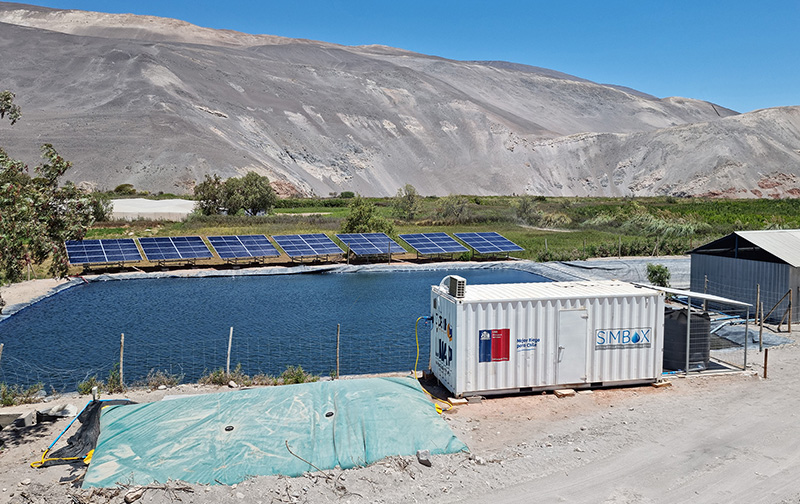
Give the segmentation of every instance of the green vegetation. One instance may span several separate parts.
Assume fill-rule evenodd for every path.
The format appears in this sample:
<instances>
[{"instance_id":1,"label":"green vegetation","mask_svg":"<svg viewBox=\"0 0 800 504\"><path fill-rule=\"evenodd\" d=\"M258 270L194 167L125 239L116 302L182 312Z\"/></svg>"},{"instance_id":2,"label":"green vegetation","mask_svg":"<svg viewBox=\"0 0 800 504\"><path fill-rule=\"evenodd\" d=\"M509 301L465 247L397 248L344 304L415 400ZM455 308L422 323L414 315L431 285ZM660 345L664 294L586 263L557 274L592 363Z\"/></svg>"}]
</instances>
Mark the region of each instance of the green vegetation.
<instances>
[{"instance_id":1,"label":"green vegetation","mask_svg":"<svg viewBox=\"0 0 800 504\"><path fill-rule=\"evenodd\" d=\"M146 388L150 390L156 390L161 386L170 387L174 387L182 382L184 375L173 374L160 370L151 369L143 380L134 382L134 386Z\"/></svg>"},{"instance_id":2,"label":"green vegetation","mask_svg":"<svg viewBox=\"0 0 800 504\"><path fill-rule=\"evenodd\" d=\"M248 172L243 178L233 177L223 181L218 175L206 176L204 181L195 187L194 193L200 213L204 215L214 215L224 212L229 215L250 215L269 214L275 206L277 198L267 176L261 176L254 172Z\"/></svg>"},{"instance_id":3,"label":"green vegetation","mask_svg":"<svg viewBox=\"0 0 800 504\"><path fill-rule=\"evenodd\" d=\"M303 370L301 366L287 366L287 368L278 378L263 374L257 374L252 377L242 372L241 367L241 363L237 365L230 375L226 374L224 369L220 368L204 373L197 382L201 384L222 386L227 385L231 380L240 386L251 386L255 385L270 386L314 382L319 381L319 376L308 373Z\"/></svg>"},{"instance_id":4,"label":"green vegetation","mask_svg":"<svg viewBox=\"0 0 800 504\"><path fill-rule=\"evenodd\" d=\"M102 380L98 380L97 376L94 375L81 382L77 383L77 390L80 395L87 395L91 394L94 387L97 387L99 393L101 390L102 392L104 384Z\"/></svg>"},{"instance_id":5,"label":"green vegetation","mask_svg":"<svg viewBox=\"0 0 800 504\"><path fill-rule=\"evenodd\" d=\"M394 228L391 222L380 215L374 203L357 195L349 205L350 210L341 227L343 233L362 233L383 232L389 234L393 234Z\"/></svg>"},{"instance_id":6,"label":"green vegetation","mask_svg":"<svg viewBox=\"0 0 800 504\"><path fill-rule=\"evenodd\" d=\"M669 269L663 265L648 263L647 266L647 277L651 285L665 287L669 287L670 273Z\"/></svg>"},{"instance_id":7,"label":"green vegetation","mask_svg":"<svg viewBox=\"0 0 800 504\"><path fill-rule=\"evenodd\" d=\"M72 182L60 183L60 178L71 168L71 163L60 156L52 145L44 144L41 148L44 163L34 168L35 176L31 177L25 164L11 158L0 146L0 280L12 282L21 280L27 271L29 277L34 267L48 261L48 273L55 278L65 277L69 271L64 240L81 239L97 217L107 215L108 204L77 188ZM13 104L14 93L3 91L0 95L0 118L8 117L12 125L21 117L19 107Z\"/></svg>"},{"instance_id":8,"label":"green vegetation","mask_svg":"<svg viewBox=\"0 0 800 504\"><path fill-rule=\"evenodd\" d=\"M43 389L43 384L38 383L26 388L16 385L8 385L5 383L0 383L0 405L5 406L9 406L39 402L39 397L40 393Z\"/></svg>"}]
</instances>

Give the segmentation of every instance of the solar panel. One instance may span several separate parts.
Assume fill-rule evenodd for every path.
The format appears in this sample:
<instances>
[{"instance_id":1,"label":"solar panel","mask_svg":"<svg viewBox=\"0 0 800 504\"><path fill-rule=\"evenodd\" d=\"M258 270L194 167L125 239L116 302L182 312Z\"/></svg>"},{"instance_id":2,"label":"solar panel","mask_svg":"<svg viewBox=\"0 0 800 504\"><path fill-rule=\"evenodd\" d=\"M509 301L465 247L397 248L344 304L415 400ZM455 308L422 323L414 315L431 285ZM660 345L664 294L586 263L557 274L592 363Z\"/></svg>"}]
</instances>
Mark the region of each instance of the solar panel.
<instances>
[{"instance_id":1,"label":"solar panel","mask_svg":"<svg viewBox=\"0 0 800 504\"><path fill-rule=\"evenodd\" d=\"M499 234L495 232L471 232L467 233L455 233L456 236L479 253L484 254L503 252L521 251L525 250Z\"/></svg>"},{"instance_id":2,"label":"solar panel","mask_svg":"<svg viewBox=\"0 0 800 504\"><path fill-rule=\"evenodd\" d=\"M230 236L210 236L207 238L222 260L223 259L247 258L252 257L275 257L281 255L269 241L265 235L232 235Z\"/></svg>"},{"instance_id":3,"label":"solar panel","mask_svg":"<svg viewBox=\"0 0 800 504\"><path fill-rule=\"evenodd\" d=\"M178 260L185 259L212 258L211 252L199 236L187 236L185 237L152 237L138 238L146 257L150 261Z\"/></svg>"},{"instance_id":4,"label":"solar panel","mask_svg":"<svg viewBox=\"0 0 800 504\"><path fill-rule=\"evenodd\" d=\"M336 234L337 238L347 245L350 250L357 255L372 255L394 253L402 253L406 251L403 248L384 233L355 233L351 234Z\"/></svg>"},{"instance_id":5,"label":"solar panel","mask_svg":"<svg viewBox=\"0 0 800 504\"><path fill-rule=\"evenodd\" d=\"M342 254L342 249L326 235L321 232L316 234L285 235L273 236L273 238L289 257L303 257L327 255Z\"/></svg>"},{"instance_id":6,"label":"solar panel","mask_svg":"<svg viewBox=\"0 0 800 504\"><path fill-rule=\"evenodd\" d=\"M435 233L402 234L398 236L407 243L420 254L424 255L448 253L466 252L469 250L444 232L437 232Z\"/></svg>"},{"instance_id":7,"label":"solar panel","mask_svg":"<svg viewBox=\"0 0 800 504\"><path fill-rule=\"evenodd\" d=\"M76 265L81 264L134 261L141 261L142 257L133 239L103 239L99 240L68 240L65 243L70 264Z\"/></svg>"}]
</instances>

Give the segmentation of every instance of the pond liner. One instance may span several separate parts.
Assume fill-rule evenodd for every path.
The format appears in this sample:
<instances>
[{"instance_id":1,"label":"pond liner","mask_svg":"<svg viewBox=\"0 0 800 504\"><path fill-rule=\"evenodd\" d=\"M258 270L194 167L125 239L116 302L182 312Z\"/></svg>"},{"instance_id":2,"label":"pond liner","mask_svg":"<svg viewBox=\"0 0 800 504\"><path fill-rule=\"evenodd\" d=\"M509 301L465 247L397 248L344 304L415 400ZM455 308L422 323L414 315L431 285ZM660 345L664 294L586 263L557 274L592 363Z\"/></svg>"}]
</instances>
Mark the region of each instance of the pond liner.
<instances>
[{"instance_id":1,"label":"pond liner","mask_svg":"<svg viewBox=\"0 0 800 504\"><path fill-rule=\"evenodd\" d=\"M119 482L141 485L179 480L189 483L232 485L256 476L269 475L299 476L306 472L364 466L393 455L412 456L419 450L428 449L431 454L457 453L467 450L424 394L417 380L410 377L384 377L328 381L248 389L176 398L166 401L106 408L102 412L100 436L82 487L113 487Z\"/></svg>"}]
</instances>

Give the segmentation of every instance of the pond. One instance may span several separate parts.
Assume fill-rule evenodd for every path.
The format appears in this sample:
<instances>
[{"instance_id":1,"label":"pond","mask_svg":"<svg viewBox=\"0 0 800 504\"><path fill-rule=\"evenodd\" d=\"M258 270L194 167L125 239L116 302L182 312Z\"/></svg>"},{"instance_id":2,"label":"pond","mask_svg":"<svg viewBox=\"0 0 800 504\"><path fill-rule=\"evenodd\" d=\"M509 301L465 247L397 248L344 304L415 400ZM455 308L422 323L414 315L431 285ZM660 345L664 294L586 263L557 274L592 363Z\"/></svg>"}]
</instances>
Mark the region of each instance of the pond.
<instances>
[{"instance_id":1,"label":"pond","mask_svg":"<svg viewBox=\"0 0 800 504\"><path fill-rule=\"evenodd\" d=\"M417 317L429 315L430 287L450 273L465 277L468 284L537 282L550 280L522 270L496 269L387 271L249 276L141 279L118 281L98 281L80 285L38 302L0 323L0 340L5 346L0 364L0 381L25 385L42 382L48 390L75 391L77 383L95 374L104 380L119 358L120 334L125 334L124 359L125 382L129 385L142 380L152 369L182 376L185 382L196 381L203 373L226 366L229 334L232 326L231 369L241 363L243 373L278 375L290 365L298 365L315 374L328 375L336 369L336 324L341 330L340 374L361 374L413 370L416 353L414 326ZM420 369L428 368L430 328L420 322Z\"/></svg>"}]
</instances>

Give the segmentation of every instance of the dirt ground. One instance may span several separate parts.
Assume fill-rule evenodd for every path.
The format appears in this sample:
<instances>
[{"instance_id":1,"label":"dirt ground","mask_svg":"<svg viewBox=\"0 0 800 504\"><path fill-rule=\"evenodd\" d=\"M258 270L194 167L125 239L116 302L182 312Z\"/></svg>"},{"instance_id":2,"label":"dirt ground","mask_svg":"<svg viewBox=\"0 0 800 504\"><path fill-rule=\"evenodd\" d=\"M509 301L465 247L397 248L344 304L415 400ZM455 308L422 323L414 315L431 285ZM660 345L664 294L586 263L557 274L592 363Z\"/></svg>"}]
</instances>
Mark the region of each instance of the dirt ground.
<instances>
[{"instance_id":1,"label":"dirt ground","mask_svg":"<svg viewBox=\"0 0 800 504\"><path fill-rule=\"evenodd\" d=\"M146 489L138 502L157 503L245 502L262 503L281 502L340 503L472 502L476 503L553 502L631 503L696 502L800 503L800 393L800 345L794 343L769 350L768 379L763 379L763 353L750 354L751 368L744 372L671 378L671 386L662 388L647 386L599 390L563 398L542 394L488 398L477 404L460 405L443 414L456 435L470 447L470 453L432 456L432 467L421 466L414 457L391 457L369 467L313 473L298 478L258 477L233 486L185 485L176 481ZM132 489L121 486L115 489L81 490L69 482L82 474L83 467L59 466L36 470L29 466L68 424L69 418L21 430L3 430L0 434L6 445L0 452L0 503L121 502ZM137 401L159 400L166 394L187 394L219 390L195 385L183 385L166 391L131 391L126 396ZM86 397L64 396L49 404L0 408L0 413L16 413L62 403L83 407ZM800 331L793 332L793 340L798 341Z\"/></svg>"}]
</instances>

